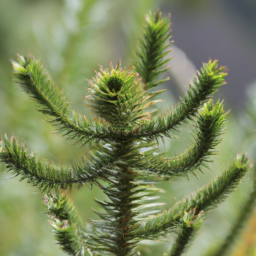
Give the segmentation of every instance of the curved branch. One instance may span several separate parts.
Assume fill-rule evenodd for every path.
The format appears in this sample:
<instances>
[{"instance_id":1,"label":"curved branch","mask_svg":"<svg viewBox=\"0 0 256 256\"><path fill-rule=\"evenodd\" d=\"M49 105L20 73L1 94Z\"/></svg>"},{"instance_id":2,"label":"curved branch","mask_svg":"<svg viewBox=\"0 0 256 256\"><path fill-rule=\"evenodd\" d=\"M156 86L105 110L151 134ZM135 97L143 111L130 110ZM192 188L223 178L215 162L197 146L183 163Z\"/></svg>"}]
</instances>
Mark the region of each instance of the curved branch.
<instances>
[{"instance_id":1,"label":"curved branch","mask_svg":"<svg viewBox=\"0 0 256 256\"><path fill-rule=\"evenodd\" d=\"M219 242L210 248L204 255L207 256L223 256L228 254L231 249L232 248L233 248L237 238L241 233L246 223L251 216L254 209L255 209L256 197L256 170L254 167L254 179L253 190L247 197L244 202L240 205L239 206L239 213L236 219L228 233L226 237L222 238Z\"/></svg>"},{"instance_id":2,"label":"curved branch","mask_svg":"<svg viewBox=\"0 0 256 256\"><path fill-rule=\"evenodd\" d=\"M29 96L33 100L38 104L38 111L51 117L48 120L52 125L57 126L57 131L62 132L69 139L74 139L83 143L84 144L90 140L95 139L100 139L105 138L106 133L110 128L106 123L102 123L101 119L96 122L91 120L87 121L85 117L75 113L69 107L70 104L64 95L55 85L43 68L40 62L35 60L31 57L26 58L18 55L18 63L14 61L11 61L13 66L13 74L16 81L20 84L22 88ZM67 117L72 114L72 119Z\"/></svg>"},{"instance_id":3,"label":"curved branch","mask_svg":"<svg viewBox=\"0 0 256 256\"><path fill-rule=\"evenodd\" d=\"M242 155L238 155L236 159L231 163L228 169L222 175L218 177L209 184L198 191L195 195L188 197L181 201L175 204L174 207L164 212L153 217L142 223L143 227L139 228L136 234L138 236L145 239L152 239L161 236L165 235L178 225L179 225L180 221L184 214L184 213L196 208L196 215L202 211L206 212L210 210L215 207L219 204L222 203L229 193L233 192L238 186L243 176L251 170L251 166L244 154Z\"/></svg>"},{"instance_id":4,"label":"curved branch","mask_svg":"<svg viewBox=\"0 0 256 256\"><path fill-rule=\"evenodd\" d=\"M179 103L175 107L171 109L169 114L165 115L161 114L150 120L143 123L140 127L133 132L133 136L136 138L144 137L147 138L155 138L161 136L170 136L172 129L176 129L181 123L187 119L191 119L196 114L199 107L205 102L225 83L224 78L227 74L225 67L219 66L217 61L210 60L208 63L204 63L202 67L200 73L198 70L198 77L194 79L193 83L190 84L188 89L187 94L184 99L181 99Z\"/></svg>"},{"instance_id":5,"label":"curved branch","mask_svg":"<svg viewBox=\"0 0 256 256\"><path fill-rule=\"evenodd\" d=\"M74 187L74 186L79 187L85 184L91 184L95 182L98 178L104 178L104 176L107 171L102 168L108 163L106 162L111 160L108 158L104 161L99 162L93 165L88 164L84 161L83 165L77 162L72 167L64 169L62 168L58 168L55 166L50 164L45 160L40 160L32 154L28 154L26 149L22 146L19 146L17 141L13 136L10 141L6 138L0 142L0 162L4 163L7 169L11 172L16 176L21 175L20 181L26 179L27 179L27 182L39 188L42 192L51 190L52 188L59 189L66 189Z\"/></svg>"},{"instance_id":6,"label":"curved branch","mask_svg":"<svg viewBox=\"0 0 256 256\"><path fill-rule=\"evenodd\" d=\"M208 157L211 155L215 154L214 148L221 142L220 135L224 132L226 121L225 119L227 114L223 110L223 105L218 101L214 107L212 100L206 103L201 111L199 111L197 118L197 125L195 130L193 133L195 143L182 154L178 156L171 158L164 158L161 156L153 156L151 155L144 158L141 165L143 170L147 170L154 174L158 174L162 175L166 179L170 179L174 177L179 176L186 175L202 165L207 167L206 163L209 162Z\"/></svg>"}]
</instances>

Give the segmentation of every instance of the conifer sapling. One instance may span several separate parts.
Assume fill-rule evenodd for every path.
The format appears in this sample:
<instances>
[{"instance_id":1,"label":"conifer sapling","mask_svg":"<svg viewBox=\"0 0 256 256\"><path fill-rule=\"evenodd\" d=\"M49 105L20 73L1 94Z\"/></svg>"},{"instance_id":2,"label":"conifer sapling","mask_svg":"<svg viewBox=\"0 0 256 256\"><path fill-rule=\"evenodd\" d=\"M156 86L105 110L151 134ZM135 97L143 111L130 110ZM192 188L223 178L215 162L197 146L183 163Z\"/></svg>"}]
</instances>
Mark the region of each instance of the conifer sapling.
<instances>
[{"instance_id":1,"label":"conifer sapling","mask_svg":"<svg viewBox=\"0 0 256 256\"><path fill-rule=\"evenodd\" d=\"M108 69L100 68L89 82L89 95L85 97L86 104L96 116L93 120L76 113L70 108L70 104L62 92L53 82L39 62L30 56L26 57L18 56L18 61L12 61L14 79L36 104L39 111L46 115L49 122L66 138L83 146L88 145L85 158L80 162L74 162L71 166L59 167L28 153L27 149L13 137L9 140L6 136L1 140L0 151L0 159L8 171L37 187L43 194L44 200L56 240L68 255L116 255L120 256L137 255L136 248L138 243L146 239L160 239L172 232L177 232L177 238L167 255L175 256L182 255L186 250L198 231L206 213L221 203L227 195L237 188L242 177L252 168L244 154L238 155L232 162L227 170L206 186L164 211L159 208L161 204L156 201L154 184L163 180L172 180L180 176L186 176L210 162L210 156L216 153L214 149L220 142L220 137L225 129L227 113L224 112L222 102L218 101L214 104L211 96L225 83L224 78L227 74L225 67L219 66L217 60L205 63L189 86L186 95L176 105L164 113L158 113L148 110L150 106L159 102L153 98L162 92L155 89L168 79L159 79L166 70L171 43L170 25L169 18L163 18L161 12L157 11L155 15L148 13L135 59L129 68L123 68L119 62L115 67L111 64ZM89 227L81 222L72 203L62 190L78 188L86 184L98 186L107 196L107 200L95 200L103 211L95 211L101 221L89 220ZM186 121L194 124L193 135L194 141L188 149L181 155L169 158L158 151L158 140L164 137L172 137L172 133Z\"/></svg>"}]
</instances>

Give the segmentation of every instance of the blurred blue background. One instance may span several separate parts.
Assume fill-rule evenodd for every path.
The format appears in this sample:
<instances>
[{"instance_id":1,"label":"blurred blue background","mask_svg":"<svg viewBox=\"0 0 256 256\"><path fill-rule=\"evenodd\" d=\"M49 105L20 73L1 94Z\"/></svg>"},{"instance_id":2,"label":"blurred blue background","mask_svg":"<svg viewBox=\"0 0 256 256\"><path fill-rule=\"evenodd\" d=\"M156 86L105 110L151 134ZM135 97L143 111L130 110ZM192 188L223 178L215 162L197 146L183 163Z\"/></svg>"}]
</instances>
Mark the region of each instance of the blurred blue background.
<instances>
[{"instance_id":1,"label":"blurred blue background","mask_svg":"<svg viewBox=\"0 0 256 256\"><path fill-rule=\"evenodd\" d=\"M0 0L0 135L15 135L37 154L57 164L69 164L83 155L83 149L72 147L72 143L63 139L59 134L52 134L53 129L36 110L35 106L12 80L10 58L15 59L17 52L21 55L31 54L40 59L58 86L63 89L72 103L73 108L83 114L90 115L83 103L82 97L86 95L87 80L93 76L93 69L98 69L98 64L107 68L111 60L115 65L120 57L124 66L128 67L134 55L144 19L144 15L150 10L154 11L159 7L165 16L171 14L173 50L169 55L174 58L170 61L171 70L166 74L171 79L164 86L168 92L163 95L165 102L158 107L164 109L174 104L185 92L188 84L201 66L210 59L218 59L220 64L228 67L229 73L226 84L219 92L216 98L225 99L225 109L231 111L226 135L219 147L220 155L214 158L213 172L205 171L204 175L198 174L199 178L181 179L176 182L159 184L166 192L162 195L162 201L166 202L166 208L178 199L199 188L223 170L238 152L246 151L251 158L255 160L256 91L256 2L248 0L178 0L161 1L147 0L21 0ZM19 183L18 178L10 179L10 174L2 171L0 177L0 255L6 256L41 255L45 256L64 255L55 243L43 204L42 197L35 188L31 188L26 182ZM236 215L236 210L250 189L250 177L246 177L238 191L217 210L213 211L188 255L193 255L200 248L203 252L212 242L214 238L216 242L223 238ZM91 207L96 207L93 199L103 196L99 190L86 188L70 193L81 217L85 220L94 216ZM252 218L251 222L240 242L234 249L235 255L255 255L256 218ZM183 131L175 141L166 140L168 155L180 154L188 146L191 139L189 128L185 127ZM167 240L163 246L159 242L139 246L141 255L161 255L171 246Z\"/></svg>"}]
</instances>

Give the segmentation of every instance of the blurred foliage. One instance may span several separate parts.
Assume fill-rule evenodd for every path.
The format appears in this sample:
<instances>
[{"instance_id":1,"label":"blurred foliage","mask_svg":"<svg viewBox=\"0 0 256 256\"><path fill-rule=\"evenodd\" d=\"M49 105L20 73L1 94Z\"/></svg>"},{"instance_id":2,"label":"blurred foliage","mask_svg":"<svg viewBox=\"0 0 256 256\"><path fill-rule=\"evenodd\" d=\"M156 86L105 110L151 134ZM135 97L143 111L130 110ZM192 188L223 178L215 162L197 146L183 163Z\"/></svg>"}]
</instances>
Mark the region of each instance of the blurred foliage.
<instances>
[{"instance_id":1,"label":"blurred foliage","mask_svg":"<svg viewBox=\"0 0 256 256\"><path fill-rule=\"evenodd\" d=\"M241 114L238 118L239 122L242 127L241 138L243 142L242 145L248 149L248 154L252 160L253 158L255 165L256 156L255 151L256 153L256 129L255 131L256 123L256 82L252 83L247 91L247 100L244 113ZM237 256L250 255L256 255L256 248L255 244L256 238L256 210L251 219L246 228L238 247L237 252L233 255Z\"/></svg>"},{"instance_id":2,"label":"blurred foliage","mask_svg":"<svg viewBox=\"0 0 256 256\"><path fill-rule=\"evenodd\" d=\"M83 150L78 148L70 153L70 142L66 142L58 135L53 134L50 125L45 122L40 114L35 110L34 105L11 80L11 66L7 59L14 58L16 53L23 55L30 53L41 59L58 86L62 87L72 101L75 109L84 114L89 115L83 106L82 97L87 94L86 89L87 83L85 79L90 79L93 74L93 69L98 69L98 64L107 67L109 59L115 64L121 57L124 67L133 56L144 15L149 9L154 10L160 5L161 1L145 0L130 0L128 5L126 0L57 0L53 1L49 0L0 0L0 135L6 133L10 136L14 131L16 137L27 142L27 147L32 149L43 157L50 159L57 163L68 163L82 156ZM29 187L26 183L19 183L17 178L9 179L9 175L1 172L0 177L0 255L6 256L41 255L47 256L63 254L55 243L44 209L42 199L34 188ZM199 181L194 177L190 177L190 183L185 178L173 183L165 182L160 186L166 191L162 195L162 199L168 206L185 195L200 187L214 177L224 169L223 165L239 152L246 151L252 159L256 159L255 152L255 140L256 114L255 97L250 93L251 98L248 107L248 118L235 116L230 113L227 133L218 149L222 152L215 160L212 173L206 170L204 175L199 173ZM215 239L222 239L235 216L236 209L248 190L249 178L247 178L241 188L218 209L211 213L211 218L204 223L204 228L192 248L190 255L198 255L198 248L203 251ZM95 216L90 207L95 207L94 198L99 197L100 191L96 189L92 191L86 187L70 194L73 199L80 215L85 220ZM236 255L254 255L255 251L256 222L254 218L249 225L253 227L249 229L239 246L240 250ZM190 138L188 126L187 130L178 135L179 139L170 141L166 139L166 146L169 155L180 154L189 143ZM151 248L148 243L142 244L139 249L142 255L146 252L155 255L160 255L169 248L170 243L168 240L164 245L154 242L155 246ZM182 6L201 7L204 1L200 0L191 1L183 0L176 3ZM171 105L176 101L168 91L164 94L165 104Z\"/></svg>"}]
</instances>

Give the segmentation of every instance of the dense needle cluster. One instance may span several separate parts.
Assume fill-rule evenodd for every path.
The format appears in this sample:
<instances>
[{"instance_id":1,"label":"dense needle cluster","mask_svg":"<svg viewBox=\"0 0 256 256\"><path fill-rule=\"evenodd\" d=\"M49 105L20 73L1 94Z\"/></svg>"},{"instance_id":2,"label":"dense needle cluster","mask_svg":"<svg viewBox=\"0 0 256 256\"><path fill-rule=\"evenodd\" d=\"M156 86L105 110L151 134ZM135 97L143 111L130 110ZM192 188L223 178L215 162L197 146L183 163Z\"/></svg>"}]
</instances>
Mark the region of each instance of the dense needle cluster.
<instances>
[{"instance_id":1,"label":"dense needle cluster","mask_svg":"<svg viewBox=\"0 0 256 256\"><path fill-rule=\"evenodd\" d=\"M82 145L89 144L84 160L67 167L58 167L29 153L24 146L19 144L15 138L3 138L0 143L0 160L10 172L37 187L44 195L44 200L56 240L68 255L116 255L120 256L137 255L136 247L139 242L146 239L160 239L173 232L177 233L177 238L167 255L174 256L183 255L200 227L206 212L220 204L226 196L237 188L242 178L252 167L244 154L238 155L224 172L209 184L176 204L166 211L161 211L154 195L156 190L154 184L163 180L171 180L181 176L186 176L210 162L210 156L216 153L214 149L220 141L220 136L225 129L227 113L224 112L222 102L213 103L211 96L225 83L226 69L211 60L203 66L188 88L186 95L174 106L165 113L158 113L148 107L159 102L154 97L162 92L154 89L168 79L159 78L166 70L167 56L171 42L169 18L163 18L158 10L155 15L148 14L135 59L129 69L122 68L120 63L115 67L111 64L108 69L101 68L89 82L89 95L85 97L86 104L96 116L94 119L88 119L84 116L74 113L62 91L56 87L40 63L31 56L27 57L18 56L18 62L12 61L14 79L37 105L37 109L47 116L47 120L65 137ZM89 220L87 226L81 222L72 204L62 190L78 188L86 184L98 186L107 196L107 200L95 200L102 210L95 213L100 217L100 221ZM194 140L186 151L178 156L168 158L158 151L158 140L172 136L172 132L187 121L194 125L193 132ZM228 247L225 243L218 248L212 249L209 255L222 255ZM252 208L254 191L246 204L247 209ZM238 225L227 239L232 240L237 232Z\"/></svg>"}]
</instances>

